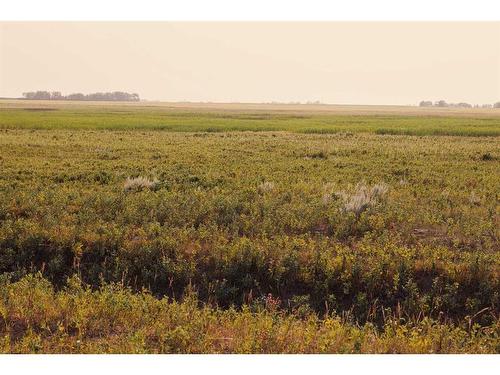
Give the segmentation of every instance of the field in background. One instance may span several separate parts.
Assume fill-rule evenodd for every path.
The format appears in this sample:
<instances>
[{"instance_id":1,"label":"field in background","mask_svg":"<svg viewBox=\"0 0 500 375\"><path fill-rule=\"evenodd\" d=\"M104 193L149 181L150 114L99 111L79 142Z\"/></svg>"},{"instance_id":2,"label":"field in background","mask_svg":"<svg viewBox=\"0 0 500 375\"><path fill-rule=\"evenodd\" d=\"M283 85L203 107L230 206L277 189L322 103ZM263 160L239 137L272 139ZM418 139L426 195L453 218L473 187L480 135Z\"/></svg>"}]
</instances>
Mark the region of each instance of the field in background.
<instances>
[{"instance_id":1,"label":"field in background","mask_svg":"<svg viewBox=\"0 0 500 375\"><path fill-rule=\"evenodd\" d=\"M266 104L204 104L144 102L136 103L95 103L44 101L0 100L0 128L57 129L94 129L123 130L127 129L210 132L233 131L286 131L304 133L315 133L362 132L380 134L428 135L500 136L500 109L466 109L383 106L290 105Z\"/></svg>"},{"instance_id":2,"label":"field in background","mask_svg":"<svg viewBox=\"0 0 500 375\"><path fill-rule=\"evenodd\" d=\"M0 350L7 352L113 352L370 353L500 353L500 195L500 110L446 110L392 107L204 105L142 103L132 104L89 104L15 101L0 101Z\"/></svg>"}]
</instances>

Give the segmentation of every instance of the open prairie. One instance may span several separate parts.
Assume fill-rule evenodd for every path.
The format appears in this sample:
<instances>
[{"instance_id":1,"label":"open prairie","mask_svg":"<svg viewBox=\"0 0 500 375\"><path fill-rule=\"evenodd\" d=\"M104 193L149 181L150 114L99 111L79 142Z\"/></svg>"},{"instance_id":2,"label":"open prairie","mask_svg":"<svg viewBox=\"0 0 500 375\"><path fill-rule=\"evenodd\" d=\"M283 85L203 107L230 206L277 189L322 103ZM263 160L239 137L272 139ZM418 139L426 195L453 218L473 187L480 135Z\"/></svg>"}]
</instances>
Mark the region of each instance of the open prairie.
<instances>
[{"instance_id":1,"label":"open prairie","mask_svg":"<svg viewBox=\"0 0 500 375\"><path fill-rule=\"evenodd\" d=\"M266 104L167 103L157 102L122 103L118 102L78 102L64 101L0 100L1 115L0 129L18 128L35 129L142 130L163 130L179 132L203 131L208 132L241 131L282 131L302 133L324 133L328 134L341 132L386 134L429 135L500 136L500 109L420 108L421 107L389 106Z\"/></svg>"},{"instance_id":2,"label":"open prairie","mask_svg":"<svg viewBox=\"0 0 500 375\"><path fill-rule=\"evenodd\" d=\"M139 102L134 104L1 100L0 111L0 349L5 352L63 352L294 353L500 353L500 109L451 109L381 106L206 104Z\"/></svg>"}]
</instances>

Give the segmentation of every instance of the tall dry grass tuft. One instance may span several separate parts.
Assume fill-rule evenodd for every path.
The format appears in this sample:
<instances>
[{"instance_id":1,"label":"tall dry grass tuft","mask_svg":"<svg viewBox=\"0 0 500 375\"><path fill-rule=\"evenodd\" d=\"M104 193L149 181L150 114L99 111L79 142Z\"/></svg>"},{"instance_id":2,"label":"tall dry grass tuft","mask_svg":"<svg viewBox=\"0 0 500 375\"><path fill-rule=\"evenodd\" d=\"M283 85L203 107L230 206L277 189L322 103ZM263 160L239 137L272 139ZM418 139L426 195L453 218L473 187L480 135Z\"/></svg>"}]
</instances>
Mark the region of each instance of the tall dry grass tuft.
<instances>
[{"instance_id":1,"label":"tall dry grass tuft","mask_svg":"<svg viewBox=\"0 0 500 375\"><path fill-rule=\"evenodd\" d=\"M473 191L472 190L469 197L469 201L471 205L475 205L477 206L481 205L481 198Z\"/></svg>"},{"instance_id":2,"label":"tall dry grass tuft","mask_svg":"<svg viewBox=\"0 0 500 375\"><path fill-rule=\"evenodd\" d=\"M337 194L335 192L335 187L336 185L332 183L328 183L323 186L322 204L326 206L326 205L330 204L333 200L337 198Z\"/></svg>"},{"instance_id":3,"label":"tall dry grass tuft","mask_svg":"<svg viewBox=\"0 0 500 375\"><path fill-rule=\"evenodd\" d=\"M275 186L273 182L266 181L266 182L261 183L257 188L260 193L267 193L273 191L275 188Z\"/></svg>"},{"instance_id":4,"label":"tall dry grass tuft","mask_svg":"<svg viewBox=\"0 0 500 375\"><path fill-rule=\"evenodd\" d=\"M155 188L158 184L160 182L156 179L151 180L145 177L139 176L140 177L132 178L128 177L124 183L124 190L127 192L134 191L138 191L146 189L150 189L151 190Z\"/></svg>"},{"instance_id":5,"label":"tall dry grass tuft","mask_svg":"<svg viewBox=\"0 0 500 375\"><path fill-rule=\"evenodd\" d=\"M366 210L382 200L388 191L388 186L383 183L372 185L371 187L364 184L359 184L355 187L354 192L350 193L350 194L343 191L337 193L337 196L341 198L343 201L342 211L347 213L352 212L358 217Z\"/></svg>"}]
</instances>

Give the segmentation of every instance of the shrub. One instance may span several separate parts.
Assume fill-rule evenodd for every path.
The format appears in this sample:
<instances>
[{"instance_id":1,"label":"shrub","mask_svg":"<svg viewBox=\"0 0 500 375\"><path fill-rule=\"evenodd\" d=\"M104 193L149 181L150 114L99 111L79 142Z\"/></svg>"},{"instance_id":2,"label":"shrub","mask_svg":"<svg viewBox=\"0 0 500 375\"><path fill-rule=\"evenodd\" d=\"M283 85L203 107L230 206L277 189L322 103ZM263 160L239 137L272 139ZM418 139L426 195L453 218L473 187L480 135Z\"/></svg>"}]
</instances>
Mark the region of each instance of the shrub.
<instances>
[{"instance_id":1,"label":"shrub","mask_svg":"<svg viewBox=\"0 0 500 375\"><path fill-rule=\"evenodd\" d=\"M485 161L490 161L495 160L495 158L492 154L488 152L489 153L484 153L480 158L480 160Z\"/></svg>"},{"instance_id":2,"label":"shrub","mask_svg":"<svg viewBox=\"0 0 500 375\"><path fill-rule=\"evenodd\" d=\"M306 158L319 159L327 159L328 157L327 153L324 151L316 151L314 152L308 153L306 156Z\"/></svg>"}]
</instances>

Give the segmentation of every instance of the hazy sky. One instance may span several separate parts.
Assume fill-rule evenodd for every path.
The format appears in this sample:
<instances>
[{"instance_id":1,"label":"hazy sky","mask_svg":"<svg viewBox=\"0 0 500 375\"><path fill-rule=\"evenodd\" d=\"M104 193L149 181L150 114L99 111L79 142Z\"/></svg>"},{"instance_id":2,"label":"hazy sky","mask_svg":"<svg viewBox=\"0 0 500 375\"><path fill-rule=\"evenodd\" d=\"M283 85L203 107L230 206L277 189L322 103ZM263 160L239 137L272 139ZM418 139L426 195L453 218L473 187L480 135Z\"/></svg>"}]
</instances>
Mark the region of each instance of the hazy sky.
<instances>
[{"instance_id":1,"label":"hazy sky","mask_svg":"<svg viewBox=\"0 0 500 375\"><path fill-rule=\"evenodd\" d=\"M57 90L66 95L73 92L120 91L138 92L143 99L175 101L254 102L319 100L326 103L359 104L414 104L423 99L443 99L451 102L492 103L500 100L500 23L398 22L170 22L45 22L0 22L0 97L18 97L25 91L44 90Z\"/></svg>"}]
</instances>

